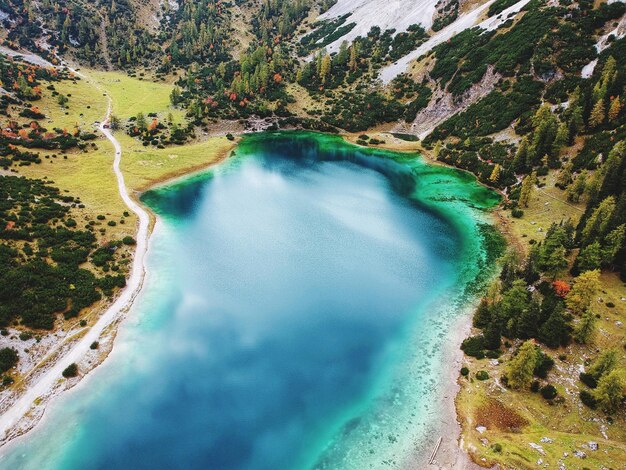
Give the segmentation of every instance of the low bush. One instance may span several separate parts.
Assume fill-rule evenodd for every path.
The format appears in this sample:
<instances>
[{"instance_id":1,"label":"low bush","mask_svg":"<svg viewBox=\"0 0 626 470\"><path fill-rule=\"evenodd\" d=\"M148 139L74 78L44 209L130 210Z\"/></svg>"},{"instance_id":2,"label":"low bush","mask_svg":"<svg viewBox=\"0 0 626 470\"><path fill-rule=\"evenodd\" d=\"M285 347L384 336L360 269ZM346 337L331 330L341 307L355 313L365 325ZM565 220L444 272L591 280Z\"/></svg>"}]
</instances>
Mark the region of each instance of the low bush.
<instances>
[{"instance_id":1,"label":"low bush","mask_svg":"<svg viewBox=\"0 0 626 470\"><path fill-rule=\"evenodd\" d=\"M558 393L556 389L553 385L549 384L541 388L540 392L543 397L544 398L548 400L554 399L557 395Z\"/></svg>"},{"instance_id":2,"label":"low bush","mask_svg":"<svg viewBox=\"0 0 626 470\"><path fill-rule=\"evenodd\" d=\"M476 373L476 378L479 380L483 381L489 379L489 375L486 371L482 370Z\"/></svg>"},{"instance_id":3,"label":"low bush","mask_svg":"<svg viewBox=\"0 0 626 470\"><path fill-rule=\"evenodd\" d=\"M582 390L579 394L581 400L583 404L592 409L595 409L597 405L596 399L594 398L593 394L586 390Z\"/></svg>"},{"instance_id":4,"label":"low bush","mask_svg":"<svg viewBox=\"0 0 626 470\"><path fill-rule=\"evenodd\" d=\"M78 368L77 364L73 363L64 369L62 373L63 377L68 378L76 377L78 374Z\"/></svg>"}]
</instances>

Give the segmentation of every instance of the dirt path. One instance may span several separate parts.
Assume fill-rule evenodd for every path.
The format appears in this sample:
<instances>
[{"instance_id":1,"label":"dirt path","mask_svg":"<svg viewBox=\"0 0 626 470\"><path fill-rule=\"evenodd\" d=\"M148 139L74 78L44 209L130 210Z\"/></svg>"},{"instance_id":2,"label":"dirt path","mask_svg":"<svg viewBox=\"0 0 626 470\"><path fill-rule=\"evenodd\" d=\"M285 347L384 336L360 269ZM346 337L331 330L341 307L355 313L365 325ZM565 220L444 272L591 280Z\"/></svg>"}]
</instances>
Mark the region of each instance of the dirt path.
<instances>
[{"instance_id":1,"label":"dirt path","mask_svg":"<svg viewBox=\"0 0 626 470\"><path fill-rule=\"evenodd\" d=\"M122 149L120 144L107 127L112 109L112 101L109 95L97 84L90 82L97 88L104 92L108 101L106 113L100 128L104 136L113 144L115 151L113 163L113 168L117 181L120 195L129 209L137 215L139 220L137 235L137 243L130 276L127 281L127 285L112 305L105 311L94 325L59 359L31 384L30 383L22 395L4 411L0 418L0 443L5 444L12 438L20 433L11 432L23 418L32 420L25 428L30 428L36 424L37 419L31 416L41 416L41 413L28 413L35 408L45 406L48 399L41 401L40 397L53 398L48 396L62 376L63 370L72 363L78 363L89 352L91 344L99 339L107 328L127 313L141 289L144 280L145 270L144 260L147 249L149 236L150 216L130 195L125 185L123 173L120 168ZM42 362L55 360L54 355L63 348L64 343L62 341ZM89 78L77 71L70 69L77 75L89 82Z\"/></svg>"}]
</instances>

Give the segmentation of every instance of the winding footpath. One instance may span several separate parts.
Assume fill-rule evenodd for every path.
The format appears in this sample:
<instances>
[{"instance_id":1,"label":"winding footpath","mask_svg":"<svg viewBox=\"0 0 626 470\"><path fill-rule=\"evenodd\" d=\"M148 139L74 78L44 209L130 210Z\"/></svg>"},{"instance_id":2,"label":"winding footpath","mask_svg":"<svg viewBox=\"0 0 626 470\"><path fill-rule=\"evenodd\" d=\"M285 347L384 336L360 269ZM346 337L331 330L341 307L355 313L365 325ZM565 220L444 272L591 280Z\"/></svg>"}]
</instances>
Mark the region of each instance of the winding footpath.
<instances>
[{"instance_id":1,"label":"winding footpath","mask_svg":"<svg viewBox=\"0 0 626 470\"><path fill-rule=\"evenodd\" d=\"M112 110L112 98L99 85L92 82L95 87L103 91L107 98L107 110L103 122L99 125L99 129L106 138L113 144L115 151L113 170L117 179L119 194L129 209L137 215L139 222L136 238L137 242L130 276L127 280L127 284L113 304L103 313L95 324L59 359L27 388L25 392L0 416L0 445L20 434L13 431L22 418L36 407L46 406L48 400L38 403L38 399L45 396L53 390L52 397L57 393L55 386L62 377L63 370L72 363L79 363L84 356L89 352L91 344L99 339L104 331L111 325L127 313L141 289L145 273L145 266L144 262L147 249L149 236L150 216L130 195L125 185L123 173L120 168L122 152L122 147L107 126ZM55 348L44 361L50 358L57 352L59 348ZM83 74L69 68L74 73L82 78L87 79ZM37 424L33 421L28 428Z\"/></svg>"}]
</instances>

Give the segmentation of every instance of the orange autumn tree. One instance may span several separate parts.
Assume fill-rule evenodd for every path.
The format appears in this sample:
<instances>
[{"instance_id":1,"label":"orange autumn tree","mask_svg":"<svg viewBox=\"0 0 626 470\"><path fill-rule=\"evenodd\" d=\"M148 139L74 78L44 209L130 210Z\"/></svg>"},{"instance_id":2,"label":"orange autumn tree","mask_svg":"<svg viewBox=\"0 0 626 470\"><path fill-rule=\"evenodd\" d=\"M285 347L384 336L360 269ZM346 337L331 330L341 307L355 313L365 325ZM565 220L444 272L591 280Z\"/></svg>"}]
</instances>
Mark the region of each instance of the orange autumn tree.
<instances>
[{"instance_id":1,"label":"orange autumn tree","mask_svg":"<svg viewBox=\"0 0 626 470\"><path fill-rule=\"evenodd\" d=\"M561 280L555 280L552 284L555 293L558 297L565 298L570 291L571 289L570 285L565 281Z\"/></svg>"}]
</instances>

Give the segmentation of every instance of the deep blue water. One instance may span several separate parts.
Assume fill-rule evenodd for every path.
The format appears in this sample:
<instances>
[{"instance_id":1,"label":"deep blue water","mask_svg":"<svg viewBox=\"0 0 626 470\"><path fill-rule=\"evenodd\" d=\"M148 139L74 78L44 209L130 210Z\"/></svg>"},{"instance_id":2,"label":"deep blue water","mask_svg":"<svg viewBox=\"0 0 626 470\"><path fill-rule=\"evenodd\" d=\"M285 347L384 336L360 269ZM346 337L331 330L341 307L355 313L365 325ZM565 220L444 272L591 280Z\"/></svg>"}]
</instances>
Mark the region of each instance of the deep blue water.
<instances>
[{"instance_id":1,"label":"deep blue water","mask_svg":"<svg viewBox=\"0 0 626 470\"><path fill-rule=\"evenodd\" d=\"M307 468L317 463L328 468L366 468L341 460L360 437L349 431L381 407L380 400L404 377L397 367L415 337L441 344L442 331L426 321L435 311L428 308L458 283L459 236L445 220L406 197L410 169L366 155L352 160L320 157L321 150L290 152L261 142L211 173L148 193L143 199L161 216L148 253L148 274L144 290L117 337L115 348L108 360L76 388L55 402L41 426L2 454L1 468L40 469L248 469L253 470ZM439 356L423 354L427 365L407 375L403 406L428 409ZM393 419L380 422L381 430L395 430Z\"/></svg>"}]
</instances>

